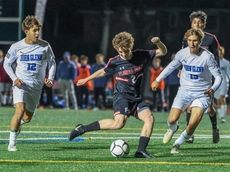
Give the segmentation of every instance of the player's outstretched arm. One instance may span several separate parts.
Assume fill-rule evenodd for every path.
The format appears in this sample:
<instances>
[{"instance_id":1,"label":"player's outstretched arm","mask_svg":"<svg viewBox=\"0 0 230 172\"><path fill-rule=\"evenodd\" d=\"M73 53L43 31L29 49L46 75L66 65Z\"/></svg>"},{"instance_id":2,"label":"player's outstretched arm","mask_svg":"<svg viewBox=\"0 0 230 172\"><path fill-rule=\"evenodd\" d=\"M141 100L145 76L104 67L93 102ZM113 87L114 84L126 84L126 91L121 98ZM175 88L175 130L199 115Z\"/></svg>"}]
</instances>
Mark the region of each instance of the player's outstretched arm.
<instances>
[{"instance_id":1,"label":"player's outstretched arm","mask_svg":"<svg viewBox=\"0 0 230 172\"><path fill-rule=\"evenodd\" d=\"M77 85L78 86L82 86L83 85L90 80L94 80L93 79L105 76L105 72L104 69L105 68L101 69L93 73L93 74L86 78L78 80Z\"/></svg>"},{"instance_id":2,"label":"player's outstretched arm","mask_svg":"<svg viewBox=\"0 0 230 172\"><path fill-rule=\"evenodd\" d=\"M153 37L151 40L151 42L157 46L156 53L155 57L158 57L163 56L167 54L167 47L161 42L159 37Z\"/></svg>"}]
</instances>

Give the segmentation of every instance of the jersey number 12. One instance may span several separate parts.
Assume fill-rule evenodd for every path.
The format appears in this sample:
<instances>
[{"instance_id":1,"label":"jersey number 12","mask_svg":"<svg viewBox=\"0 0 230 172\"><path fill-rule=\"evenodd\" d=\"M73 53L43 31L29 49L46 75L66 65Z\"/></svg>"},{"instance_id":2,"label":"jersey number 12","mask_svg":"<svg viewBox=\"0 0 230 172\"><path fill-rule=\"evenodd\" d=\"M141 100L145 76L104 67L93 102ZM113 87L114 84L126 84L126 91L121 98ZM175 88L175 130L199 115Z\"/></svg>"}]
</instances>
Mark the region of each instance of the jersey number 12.
<instances>
[{"instance_id":1,"label":"jersey number 12","mask_svg":"<svg viewBox=\"0 0 230 172\"><path fill-rule=\"evenodd\" d=\"M36 71L36 63L28 63L27 70L32 71Z\"/></svg>"}]
</instances>

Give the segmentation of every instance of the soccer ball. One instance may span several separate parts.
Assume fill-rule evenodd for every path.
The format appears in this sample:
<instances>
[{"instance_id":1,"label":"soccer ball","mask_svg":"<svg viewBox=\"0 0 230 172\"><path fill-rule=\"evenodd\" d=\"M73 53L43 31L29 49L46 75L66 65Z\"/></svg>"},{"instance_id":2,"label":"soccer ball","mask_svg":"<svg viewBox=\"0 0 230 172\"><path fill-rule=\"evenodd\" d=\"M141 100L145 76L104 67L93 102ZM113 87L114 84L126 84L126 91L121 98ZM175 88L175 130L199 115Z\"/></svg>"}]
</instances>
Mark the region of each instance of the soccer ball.
<instances>
[{"instance_id":1,"label":"soccer ball","mask_svg":"<svg viewBox=\"0 0 230 172\"><path fill-rule=\"evenodd\" d=\"M112 155L112 156L117 157L124 157L128 155L129 153L129 147L128 143L123 140L120 139L118 140L113 141L110 147L110 151Z\"/></svg>"}]
</instances>

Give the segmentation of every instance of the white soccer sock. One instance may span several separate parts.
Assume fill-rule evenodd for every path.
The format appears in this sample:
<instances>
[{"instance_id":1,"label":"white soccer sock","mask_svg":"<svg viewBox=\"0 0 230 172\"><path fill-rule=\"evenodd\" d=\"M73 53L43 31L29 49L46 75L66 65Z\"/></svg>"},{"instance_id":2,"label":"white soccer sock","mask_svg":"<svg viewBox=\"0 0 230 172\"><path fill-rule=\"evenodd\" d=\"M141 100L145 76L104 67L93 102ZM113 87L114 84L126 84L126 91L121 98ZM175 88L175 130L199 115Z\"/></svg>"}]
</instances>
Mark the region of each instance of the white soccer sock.
<instances>
[{"instance_id":1,"label":"white soccer sock","mask_svg":"<svg viewBox=\"0 0 230 172\"><path fill-rule=\"evenodd\" d=\"M174 132L177 130L178 122L174 123L176 124L172 124L168 123L168 125L169 129L170 129Z\"/></svg>"},{"instance_id":2,"label":"white soccer sock","mask_svg":"<svg viewBox=\"0 0 230 172\"><path fill-rule=\"evenodd\" d=\"M227 104L225 104L224 106L223 104L224 111L224 115L227 115Z\"/></svg>"},{"instance_id":3,"label":"white soccer sock","mask_svg":"<svg viewBox=\"0 0 230 172\"><path fill-rule=\"evenodd\" d=\"M184 130L179 137L175 142L174 144L177 145L175 144L181 145L185 140L189 139L190 136L187 134L186 130Z\"/></svg>"},{"instance_id":4,"label":"white soccer sock","mask_svg":"<svg viewBox=\"0 0 230 172\"><path fill-rule=\"evenodd\" d=\"M217 112L220 119L221 119L221 112L222 114L221 108L217 108Z\"/></svg>"},{"instance_id":5,"label":"white soccer sock","mask_svg":"<svg viewBox=\"0 0 230 172\"><path fill-rule=\"evenodd\" d=\"M221 118L224 118L225 116L225 110L224 105L221 105L220 109L221 111Z\"/></svg>"},{"instance_id":6,"label":"white soccer sock","mask_svg":"<svg viewBox=\"0 0 230 172\"><path fill-rule=\"evenodd\" d=\"M16 141L17 133L15 131L11 131L10 133L9 140L9 145L14 146L16 145Z\"/></svg>"}]
</instances>

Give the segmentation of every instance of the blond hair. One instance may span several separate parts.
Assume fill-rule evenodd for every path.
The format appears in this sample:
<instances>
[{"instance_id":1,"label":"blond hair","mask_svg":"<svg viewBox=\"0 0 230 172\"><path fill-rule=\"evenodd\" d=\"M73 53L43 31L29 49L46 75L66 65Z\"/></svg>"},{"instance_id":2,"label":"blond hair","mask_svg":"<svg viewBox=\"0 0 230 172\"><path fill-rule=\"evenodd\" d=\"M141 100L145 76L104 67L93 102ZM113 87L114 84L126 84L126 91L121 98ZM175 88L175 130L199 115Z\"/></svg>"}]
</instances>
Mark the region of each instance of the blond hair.
<instances>
[{"instance_id":1,"label":"blond hair","mask_svg":"<svg viewBox=\"0 0 230 172\"><path fill-rule=\"evenodd\" d=\"M38 19L34 16L30 15L28 15L24 20L22 23L22 29L25 33L25 30L28 30L34 26L38 26L40 28L42 25Z\"/></svg>"},{"instance_id":2,"label":"blond hair","mask_svg":"<svg viewBox=\"0 0 230 172\"><path fill-rule=\"evenodd\" d=\"M189 31L188 29L184 35L184 39L186 39L187 40L189 36L196 35L198 38L200 43L201 41L204 37L204 32L200 29L189 29Z\"/></svg>"}]
</instances>

